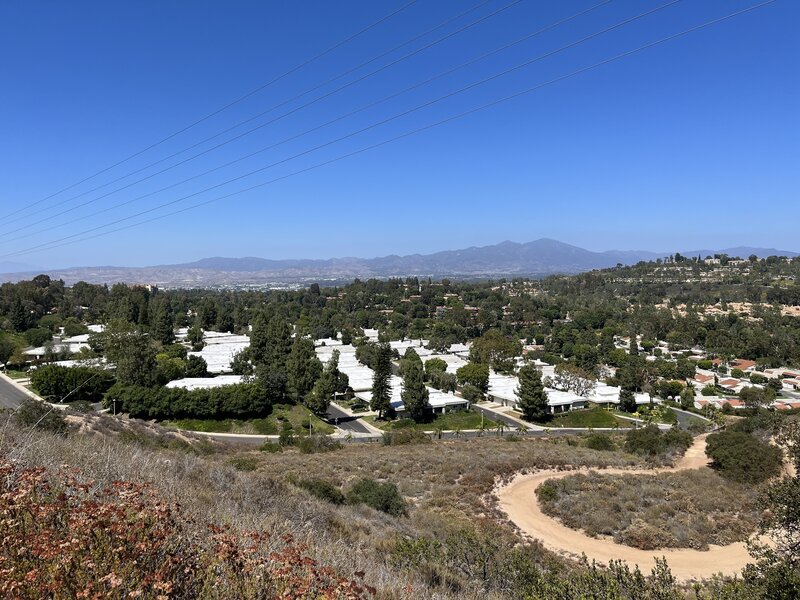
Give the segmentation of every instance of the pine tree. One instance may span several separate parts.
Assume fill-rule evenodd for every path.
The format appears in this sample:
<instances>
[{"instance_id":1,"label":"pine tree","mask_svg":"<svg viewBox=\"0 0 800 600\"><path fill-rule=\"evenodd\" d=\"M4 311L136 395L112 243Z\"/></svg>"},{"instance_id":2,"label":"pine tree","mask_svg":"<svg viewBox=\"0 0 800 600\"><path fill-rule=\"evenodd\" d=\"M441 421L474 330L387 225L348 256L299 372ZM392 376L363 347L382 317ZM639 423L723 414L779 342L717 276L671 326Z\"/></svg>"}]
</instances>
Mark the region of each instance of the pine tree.
<instances>
[{"instance_id":1,"label":"pine tree","mask_svg":"<svg viewBox=\"0 0 800 600\"><path fill-rule=\"evenodd\" d=\"M403 383L401 397L405 408L411 418L418 422L424 418L429 407L429 394L427 389L424 384L424 370L422 362L418 355L413 349L409 348L404 356L403 365Z\"/></svg>"},{"instance_id":2,"label":"pine tree","mask_svg":"<svg viewBox=\"0 0 800 600\"><path fill-rule=\"evenodd\" d=\"M316 414L322 414L326 413L331 402L335 397L339 379L338 361L339 355L338 351L334 351L321 374L316 380L310 393L306 395L305 402L307 407Z\"/></svg>"},{"instance_id":3,"label":"pine tree","mask_svg":"<svg viewBox=\"0 0 800 600\"><path fill-rule=\"evenodd\" d=\"M174 319L170 304L166 299L162 299L156 302L155 313L152 320L153 324L153 338L164 345L172 344L175 340L174 331Z\"/></svg>"},{"instance_id":4,"label":"pine tree","mask_svg":"<svg viewBox=\"0 0 800 600\"><path fill-rule=\"evenodd\" d=\"M279 316L276 316L269 320L266 331L266 347L264 361L273 368L277 370L285 370L288 357L291 351L292 343L292 326L287 320Z\"/></svg>"},{"instance_id":5,"label":"pine tree","mask_svg":"<svg viewBox=\"0 0 800 600\"><path fill-rule=\"evenodd\" d=\"M313 341L298 335L294 341L287 362L287 376L290 393L295 402L301 402L311 390L322 372L322 364L315 354Z\"/></svg>"},{"instance_id":6,"label":"pine tree","mask_svg":"<svg viewBox=\"0 0 800 600\"><path fill-rule=\"evenodd\" d=\"M637 408L634 391L627 389L621 389L619 397L619 409L624 412L631 413L636 412Z\"/></svg>"},{"instance_id":7,"label":"pine tree","mask_svg":"<svg viewBox=\"0 0 800 600\"><path fill-rule=\"evenodd\" d=\"M549 417L548 408L548 399L540 373L536 367L531 365L527 365L520 368L518 375L519 382L519 386L516 391L518 398L518 405L526 420L537 421L541 421L545 420Z\"/></svg>"},{"instance_id":8,"label":"pine tree","mask_svg":"<svg viewBox=\"0 0 800 600\"><path fill-rule=\"evenodd\" d=\"M379 418L381 418L387 413L391 411L391 390L390 386L391 366L391 348L386 342L376 345L375 356L372 367L374 372L373 378L372 397L370 408L379 413Z\"/></svg>"},{"instance_id":9,"label":"pine tree","mask_svg":"<svg viewBox=\"0 0 800 600\"><path fill-rule=\"evenodd\" d=\"M639 352L639 348L638 346L636 333L632 331L630 337L629 352L630 356L638 356Z\"/></svg>"}]
</instances>

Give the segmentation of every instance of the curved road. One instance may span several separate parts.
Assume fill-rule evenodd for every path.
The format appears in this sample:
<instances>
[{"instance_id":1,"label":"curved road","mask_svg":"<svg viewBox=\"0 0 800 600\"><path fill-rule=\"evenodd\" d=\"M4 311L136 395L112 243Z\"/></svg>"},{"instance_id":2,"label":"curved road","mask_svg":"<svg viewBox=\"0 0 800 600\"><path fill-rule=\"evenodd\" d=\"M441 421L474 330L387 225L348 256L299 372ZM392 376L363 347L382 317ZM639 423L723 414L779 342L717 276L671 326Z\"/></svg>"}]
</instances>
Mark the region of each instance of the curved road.
<instances>
[{"instance_id":1,"label":"curved road","mask_svg":"<svg viewBox=\"0 0 800 600\"><path fill-rule=\"evenodd\" d=\"M588 468L568 471L547 470L525 475L519 474L507 485L497 488L495 492L499 507L526 537L539 540L546 548L559 554L575 556L585 553L588 559L607 564L610 559L621 559L632 565L638 565L646 574L654 567L656 558L666 558L674 576L681 580L708 578L719 572L729 576L739 572L745 565L752 561L744 542L721 546L710 546L708 551L688 549L662 549L655 551L645 551L620 544L608 539L593 538L564 525L559 521L543 513L535 494L536 488L547 480L562 478L580 472L589 472ZM675 467L648 470L610 468L596 470L605 474L630 474L651 475L655 473L694 469L706 466L705 445L706 434L696 438L694 443Z\"/></svg>"}]
</instances>

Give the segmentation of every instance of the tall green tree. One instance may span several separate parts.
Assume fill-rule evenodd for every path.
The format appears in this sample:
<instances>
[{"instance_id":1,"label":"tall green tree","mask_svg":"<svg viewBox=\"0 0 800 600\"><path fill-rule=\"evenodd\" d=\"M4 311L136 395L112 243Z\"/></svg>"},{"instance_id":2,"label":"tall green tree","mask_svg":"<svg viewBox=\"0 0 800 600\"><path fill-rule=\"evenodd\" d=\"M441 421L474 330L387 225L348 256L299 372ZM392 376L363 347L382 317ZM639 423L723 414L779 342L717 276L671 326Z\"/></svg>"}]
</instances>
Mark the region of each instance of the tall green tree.
<instances>
[{"instance_id":1,"label":"tall green tree","mask_svg":"<svg viewBox=\"0 0 800 600\"><path fill-rule=\"evenodd\" d=\"M313 385L313 390L305 397L306 405L310 410L316 414L325 414L330 404L334 399L338 389L340 374L338 367L339 354L338 351L334 351L321 374Z\"/></svg>"},{"instance_id":2,"label":"tall green tree","mask_svg":"<svg viewBox=\"0 0 800 600\"><path fill-rule=\"evenodd\" d=\"M266 347L263 359L265 363L278 370L286 370L287 361L292 347L292 326L287 320L279 316L275 316L268 322L266 330Z\"/></svg>"},{"instance_id":3,"label":"tall green tree","mask_svg":"<svg viewBox=\"0 0 800 600\"><path fill-rule=\"evenodd\" d=\"M140 331L130 323L122 321L112 321L101 336L101 343L104 353L108 360L116 366L116 374L117 380L121 385L152 386L157 383L156 349L151 337Z\"/></svg>"},{"instance_id":4,"label":"tall green tree","mask_svg":"<svg viewBox=\"0 0 800 600\"><path fill-rule=\"evenodd\" d=\"M418 422L424 419L430 407L429 402L429 394L424 382L424 371L423 364L419 356L413 348L408 348L404 356L403 373L403 380L401 396L405 408L411 418Z\"/></svg>"},{"instance_id":5,"label":"tall green tree","mask_svg":"<svg viewBox=\"0 0 800 600\"><path fill-rule=\"evenodd\" d=\"M151 321L152 325L152 332L154 340L164 345L172 344L175 340L174 329L174 316L169 301L165 298L161 298L155 302L154 315Z\"/></svg>"},{"instance_id":6,"label":"tall green tree","mask_svg":"<svg viewBox=\"0 0 800 600\"><path fill-rule=\"evenodd\" d=\"M537 421L541 421L545 420L549 417L548 406L548 397L539 371L534 365L526 365L521 367L518 374L519 384L516 393L518 397L518 405L526 420Z\"/></svg>"},{"instance_id":7,"label":"tall green tree","mask_svg":"<svg viewBox=\"0 0 800 600\"><path fill-rule=\"evenodd\" d=\"M391 411L391 390L390 386L391 368L391 349L388 343L381 343L376 345L372 367L374 373L373 376L372 397L370 405L371 409L379 413L379 419Z\"/></svg>"},{"instance_id":8,"label":"tall green tree","mask_svg":"<svg viewBox=\"0 0 800 600\"><path fill-rule=\"evenodd\" d=\"M311 390L323 371L322 364L316 355L312 340L298 335L294 341L287 362L287 377L289 393L296 402L301 402Z\"/></svg>"}]
</instances>

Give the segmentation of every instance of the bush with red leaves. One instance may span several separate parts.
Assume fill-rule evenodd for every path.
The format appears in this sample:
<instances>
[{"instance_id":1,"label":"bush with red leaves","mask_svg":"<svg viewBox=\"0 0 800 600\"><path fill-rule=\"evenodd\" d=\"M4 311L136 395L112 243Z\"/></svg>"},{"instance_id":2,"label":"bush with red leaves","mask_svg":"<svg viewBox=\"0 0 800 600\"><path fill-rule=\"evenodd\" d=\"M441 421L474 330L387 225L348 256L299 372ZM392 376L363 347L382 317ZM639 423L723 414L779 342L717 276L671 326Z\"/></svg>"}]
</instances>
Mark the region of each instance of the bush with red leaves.
<instances>
[{"instance_id":1,"label":"bush with red leaves","mask_svg":"<svg viewBox=\"0 0 800 600\"><path fill-rule=\"evenodd\" d=\"M210 525L208 535L201 535L177 505L162 501L149 486L115 481L109 488L99 489L72 470L65 469L53 474L37 468L20 468L0 456L0 597L12 599L68 598L278 598L288 600L314 598L358 600L376 594L368 585L338 576L332 569L321 566L305 554L306 549L286 535L275 548L267 534L236 535L227 529Z\"/></svg>"}]
</instances>

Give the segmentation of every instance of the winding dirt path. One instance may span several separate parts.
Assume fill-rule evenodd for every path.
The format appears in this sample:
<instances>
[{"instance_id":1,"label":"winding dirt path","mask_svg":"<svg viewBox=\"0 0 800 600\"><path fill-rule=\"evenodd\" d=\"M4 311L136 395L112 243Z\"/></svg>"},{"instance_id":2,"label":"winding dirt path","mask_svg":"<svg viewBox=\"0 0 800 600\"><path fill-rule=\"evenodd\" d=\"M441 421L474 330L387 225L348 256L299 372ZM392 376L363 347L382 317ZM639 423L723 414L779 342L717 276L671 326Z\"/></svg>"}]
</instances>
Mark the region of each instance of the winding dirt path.
<instances>
[{"instance_id":1,"label":"winding dirt path","mask_svg":"<svg viewBox=\"0 0 800 600\"><path fill-rule=\"evenodd\" d=\"M535 494L536 488L546 480L563 478L576 473L587 472L591 469L575 469L570 471L546 470L530 474L518 474L506 485L496 488L495 493L499 507L527 538L537 539L548 549L560 554L578 557L583 553L591 561L606 564L612 559L621 559L632 565L637 565L647 575L654 565L656 558L666 558L674 576L683 581L710 577L717 573L732 575L739 572L751 559L744 542L721 546L710 545L707 551L688 549L664 549L653 551L646 551L619 544L609 539L594 538L566 526L557 520L543 513ZM612 468L596 470L605 474L638 474L645 475L699 468L708 465L705 453L706 434L698 437L674 467L647 470Z\"/></svg>"}]
</instances>

